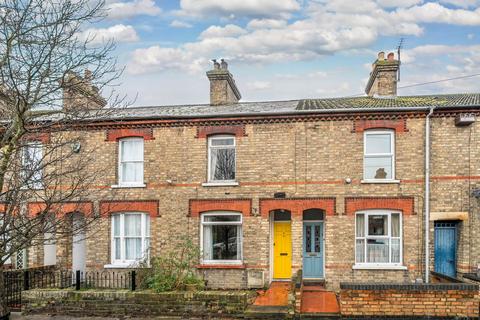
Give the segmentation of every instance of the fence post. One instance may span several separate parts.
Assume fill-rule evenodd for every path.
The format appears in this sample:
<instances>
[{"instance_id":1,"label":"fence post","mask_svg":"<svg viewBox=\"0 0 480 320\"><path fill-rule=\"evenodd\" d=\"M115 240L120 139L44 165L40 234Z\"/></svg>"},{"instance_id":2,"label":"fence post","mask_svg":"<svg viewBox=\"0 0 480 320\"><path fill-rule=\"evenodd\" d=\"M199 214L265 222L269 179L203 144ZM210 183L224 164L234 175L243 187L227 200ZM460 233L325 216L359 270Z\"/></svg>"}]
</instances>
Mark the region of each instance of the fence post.
<instances>
[{"instance_id":1,"label":"fence post","mask_svg":"<svg viewBox=\"0 0 480 320\"><path fill-rule=\"evenodd\" d=\"M136 290L136 272L134 269L131 273L131 290L134 291Z\"/></svg>"},{"instance_id":2,"label":"fence post","mask_svg":"<svg viewBox=\"0 0 480 320\"><path fill-rule=\"evenodd\" d=\"M80 270L76 270L75 285L75 290L80 290L80 282L81 272Z\"/></svg>"},{"instance_id":3,"label":"fence post","mask_svg":"<svg viewBox=\"0 0 480 320\"><path fill-rule=\"evenodd\" d=\"M27 270L25 270L23 274L24 279L23 280L23 289L25 290L29 290L30 288L30 280L29 271Z\"/></svg>"}]
</instances>

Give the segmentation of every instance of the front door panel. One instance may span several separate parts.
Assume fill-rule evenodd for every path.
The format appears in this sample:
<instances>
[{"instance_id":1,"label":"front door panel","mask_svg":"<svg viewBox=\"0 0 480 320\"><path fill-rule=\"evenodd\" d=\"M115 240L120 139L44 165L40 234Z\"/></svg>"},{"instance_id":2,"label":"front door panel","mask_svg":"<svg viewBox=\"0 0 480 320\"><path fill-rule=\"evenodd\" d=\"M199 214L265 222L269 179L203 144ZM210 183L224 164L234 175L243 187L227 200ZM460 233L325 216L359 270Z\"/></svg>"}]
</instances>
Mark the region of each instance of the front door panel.
<instances>
[{"instance_id":1,"label":"front door panel","mask_svg":"<svg viewBox=\"0 0 480 320\"><path fill-rule=\"evenodd\" d=\"M274 222L274 241L273 245L274 249L274 267L273 278L278 279L291 279L292 250L291 235L291 222Z\"/></svg>"},{"instance_id":2,"label":"front door panel","mask_svg":"<svg viewBox=\"0 0 480 320\"><path fill-rule=\"evenodd\" d=\"M436 222L435 225L435 272L436 272L452 277L456 277L456 224L451 222Z\"/></svg>"},{"instance_id":3,"label":"front door panel","mask_svg":"<svg viewBox=\"0 0 480 320\"><path fill-rule=\"evenodd\" d=\"M303 238L303 278L323 278L323 222L310 222L304 223Z\"/></svg>"}]
</instances>

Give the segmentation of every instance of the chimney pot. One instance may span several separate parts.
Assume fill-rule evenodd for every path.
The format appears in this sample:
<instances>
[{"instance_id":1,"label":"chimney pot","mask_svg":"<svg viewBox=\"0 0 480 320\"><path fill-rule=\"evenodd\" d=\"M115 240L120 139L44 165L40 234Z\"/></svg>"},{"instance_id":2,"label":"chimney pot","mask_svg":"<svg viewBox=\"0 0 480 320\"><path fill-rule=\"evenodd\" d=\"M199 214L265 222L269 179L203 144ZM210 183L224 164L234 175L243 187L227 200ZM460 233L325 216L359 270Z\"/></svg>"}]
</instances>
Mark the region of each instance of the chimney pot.
<instances>
[{"instance_id":1,"label":"chimney pot","mask_svg":"<svg viewBox=\"0 0 480 320\"><path fill-rule=\"evenodd\" d=\"M388 62L389 61L393 61L394 59L394 53L392 52L390 52L387 57Z\"/></svg>"},{"instance_id":2,"label":"chimney pot","mask_svg":"<svg viewBox=\"0 0 480 320\"><path fill-rule=\"evenodd\" d=\"M221 69L228 70L228 63L223 59L221 59Z\"/></svg>"},{"instance_id":3,"label":"chimney pot","mask_svg":"<svg viewBox=\"0 0 480 320\"><path fill-rule=\"evenodd\" d=\"M385 60L385 53L382 51L378 53L378 60Z\"/></svg>"},{"instance_id":4,"label":"chimney pot","mask_svg":"<svg viewBox=\"0 0 480 320\"><path fill-rule=\"evenodd\" d=\"M237 102L241 99L241 95L237 87L232 75L228 70L228 63L223 59L221 59L221 63L219 63L215 60L211 60L214 62L214 69L207 72L207 76L210 81L210 105L221 105L239 103Z\"/></svg>"}]
</instances>

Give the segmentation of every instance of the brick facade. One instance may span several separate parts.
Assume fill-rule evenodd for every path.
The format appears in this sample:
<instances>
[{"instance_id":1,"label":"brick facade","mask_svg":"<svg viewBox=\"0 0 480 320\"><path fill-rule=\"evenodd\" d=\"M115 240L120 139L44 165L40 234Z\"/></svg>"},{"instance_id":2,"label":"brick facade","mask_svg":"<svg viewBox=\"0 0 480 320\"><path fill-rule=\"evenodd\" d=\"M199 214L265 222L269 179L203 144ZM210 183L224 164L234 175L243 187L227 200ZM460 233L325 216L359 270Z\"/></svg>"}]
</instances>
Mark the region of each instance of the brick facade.
<instances>
[{"instance_id":1,"label":"brick facade","mask_svg":"<svg viewBox=\"0 0 480 320\"><path fill-rule=\"evenodd\" d=\"M106 167L96 186L96 197L92 199L94 211L105 212L105 206L115 204L117 211L137 211L150 213L151 227L150 239L152 256L157 256L170 249L174 249L186 234L200 244L200 214L210 211L234 211L243 213L243 269L202 268L201 272L212 285L238 288L246 286L247 269L263 270L265 282L270 282L272 275L272 238L270 210L285 209L292 211L292 267L294 271L302 268L303 242L302 210L317 208L325 211L325 276L327 288L339 289L340 281L411 282L423 277L424 136L426 120L422 114L392 117L391 122L383 122L383 127L395 129L396 171L397 184L363 183L363 135L356 131L372 128L370 120L388 117L382 114L364 118L340 116L314 117L292 121L272 118L252 121L218 120L219 127L236 136L236 173L238 186L210 186L202 184L207 182L207 145L205 139L199 139L217 131L209 129L217 120L171 124L166 125L153 121L150 128L139 127L128 132L140 132L144 138L144 173L146 186L141 188L112 188L117 182L117 138L125 136L125 128L112 129L99 126L84 130L85 146L81 152L85 152L90 144L96 146L98 164ZM472 189L480 188L480 166L476 160L480 155L480 144L474 133L479 127L478 123L462 128L454 127L454 114L432 118L432 185L431 210L440 212L469 211L469 219L459 223L459 237L457 271L462 272L472 271L480 262L480 240L473 235L479 232L478 201L471 194ZM360 270L352 268L355 263L355 211L367 209L386 209L402 211L403 270ZM88 269L102 269L111 262L110 219L103 217L87 234L86 264ZM42 248L33 248L29 253L32 266L41 262ZM274 193L285 192L286 199L274 199ZM433 224L432 220L431 258L433 267ZM63 251L71 255L71 248Z\"/></svg>"}]
</instances>

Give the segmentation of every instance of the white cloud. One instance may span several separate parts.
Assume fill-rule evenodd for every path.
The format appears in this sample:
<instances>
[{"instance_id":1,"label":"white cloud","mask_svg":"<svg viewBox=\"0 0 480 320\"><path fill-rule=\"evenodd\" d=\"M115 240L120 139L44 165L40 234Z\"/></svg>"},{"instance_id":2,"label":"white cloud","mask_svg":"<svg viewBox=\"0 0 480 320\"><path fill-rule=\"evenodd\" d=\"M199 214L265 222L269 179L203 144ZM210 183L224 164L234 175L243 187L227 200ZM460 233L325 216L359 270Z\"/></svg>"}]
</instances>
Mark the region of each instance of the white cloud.
<instances>
[{"instance_id":1,"label":"white cloud","mask_svg":"<svg viewBox=\"0 0 480 320\"><path fill-rule=\"evenodd\" d=\"M227 25L223 27L219 26L211 26L202 32L199 37L201 39L215 38L232 37L239 36L244 34L247 33L244 29L236 25L230 24Z\"/></svg>"},{"instance_id":2,"label":"white cloud","mask_svg":"<svg viewBox=\"0 0 480 320\"><path fill-rule=\"evenodd\" d=\"M272 85L270 82L266 81L255 81L250 83L249 82L248 86L250 89L257 90L262 90L269 89L273 86Z\"/></svg>"},{"instance_id":3,"label":"white cloud","mask_svg":"<svg viewBox=\"0 0 480 320\"><path fill-rule=\"evenodd\" d=\"M480 1L478 0L442 0L440 1L441 3L450 4L459 7L464 8L475 7L480 6Z\"/></svg>"},{"instance_id":4,"label":"white cloud","mask_svg":"<svg viewBox=\"0 0 480 320\"><path fill-rule=\"evenodd\" d=\"M295 0L230 0L226 1L210 0L181 0L180 5L181 9L179 14L193 16L210 16L215 15L227 17L249 16L253 16L257 17L262 16L268 17L277 16L287 16L296 11L300 10L300 4Z\"/></svg>"},{"instance_id":5,"label":"white cloud","mask_svg":"<svg viewBox=\"0 0 480 320\"><path fill-rule=\"evenodd\" d=\"M283 20L275 19L253 19L247 24L247 28L250 29L274 29L283 28L287 25L287 21Z\"/></svg>"},{"instance_id":6,"label":"white cloud","mask_svg":"<svg viewBox=\"0 0 480 320\"><path fill-rule=\"evenodd\" d=\"M91 28L86 30L82 33L81 38L90 40L90 44L97 44L102 43L113 40L118 43L123 42L135 42L139 40L139 38L135 30L132 26L128 25L119 24L106 28Z\"/></svg>"},{"instance_id":7,"label":"white cloud","mask_svg":"<svg viewBox=\"0 0 480 320\"><path fill-rule=\"evenodd\" d=\"M132 1L109 1L106 6L108 13L108 17L111 19L119 19L130 18L139 15L145 15L154 16L159 14L163 11L158 7L153 0L134 0Z\"/></svg>"},{"instance_id":8,"label":"white cloud","mask_svg":"<svg viewBox=\"0 0 480 320\"><path fill-rule=\"evenodd\" d=\"M193 26L189 23L183 21L177 20L173 20L170 24L171 27L178 28L192 28Z\"/></svg>"},{"instance_id":9,"label":"white cloud","mask_svg":"<svg viewBox=\"0 0 480 320\"><path fill-rule=\"evenodd\" d=\"M437 3L430 2L421 6L417 6L406 9L398 9L393 15L394 18L408 22L423 23L442 23L460 25L480 25L480 8L478 8L474 11L462 9L451 9L443 6Z\"/></svg>"},{"instance_id":10,"label":"white cloud","mask_svg":"<svg viewBox=\"0 0 480 320\"><path fill-rule=\"evenodd\" d=\"M421 4L424 1L422 0L377 0L377 2L380 6L385 7L409 7L415 5Z\"/></svg>"}]
</instances>

